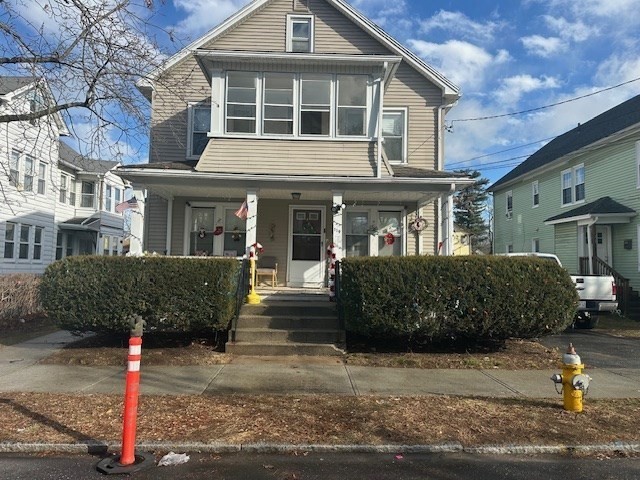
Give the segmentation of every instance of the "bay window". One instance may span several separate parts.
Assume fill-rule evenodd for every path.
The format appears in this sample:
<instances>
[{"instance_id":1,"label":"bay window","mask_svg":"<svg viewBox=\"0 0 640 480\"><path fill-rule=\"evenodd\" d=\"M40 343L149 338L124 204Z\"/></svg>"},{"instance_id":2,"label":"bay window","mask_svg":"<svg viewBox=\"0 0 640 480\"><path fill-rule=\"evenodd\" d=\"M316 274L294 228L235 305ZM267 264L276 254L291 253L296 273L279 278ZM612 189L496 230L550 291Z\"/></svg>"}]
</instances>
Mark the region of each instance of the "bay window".
<instances>
[{"instance_id":1,"label":"bay window","mask_svg":"<svg viewBox=\"0 0 640 480\"><path fill-rule=\"evenodd\" d=\"M300 135L313 135L330 136L331 114L331 85L332 79L330 75L302 75L301 80L300 111Z\"/></svg>"},{"instance_id":2,"label":"bay window","mask_svg":"<svg viewBox=\"0 0 640 480\"><path fill-rule=\"evenodd\" d=\"M105 190L106 188L105 201L105 211L109 212L112 211L112 188L110 185L106 185Z\"/></svg>"},{"instance_id":3,"label":"bay window","mask_svg":"<svg viewBox=\"0 0 640 480\"><path fill-rule=\"evenodd\" d=\"M256 133L256 127L257 81L256 73L250 72L233 71L228 73L227 78L226 128L227 133Z\"/></svg>"}]
</instances>

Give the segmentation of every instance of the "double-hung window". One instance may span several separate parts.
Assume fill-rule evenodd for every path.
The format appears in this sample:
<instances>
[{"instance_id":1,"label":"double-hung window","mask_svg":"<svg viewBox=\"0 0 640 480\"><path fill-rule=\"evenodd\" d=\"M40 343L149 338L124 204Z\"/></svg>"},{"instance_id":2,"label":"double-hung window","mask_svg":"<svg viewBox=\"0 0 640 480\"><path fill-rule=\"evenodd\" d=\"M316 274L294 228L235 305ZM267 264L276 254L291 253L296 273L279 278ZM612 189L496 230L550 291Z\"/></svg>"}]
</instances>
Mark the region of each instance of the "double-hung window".
<instances>
[{"instance_id":1,"label":"double-hung window","mask_svg":"<svg viewBox=\"0 0 640 480\"><path fill-rule=\"evenodd\" d=\"M34 233L33 256L33 260L41 260L43 234L44 228L36 226Z\"/></svg>"},{"instance_id":2,"label":"double-hung window","mask_svg":"<svg viewBox=\"0 0 640 480\"><path fill-rule=\"evenodd\" d=\"M584 165L578 165L578 166L562 171L561 175L562 193L562 205L572 205L570 204L581 202L585 200L585 172Z\"/></svg>"},{"instance_id":3,"label":"double-hung window","mask_svg":"<svg viewBox=\"0 0 640 480\"><path fill-rule=\"evenodd\" d=\"M508 191L506 195L506 216L508 219L512 218L513 212L513 193L512 191Z\"/></svg>"},{"instance_id":4,"label":"double-hung window","mask_svg":"<svg viewBox=\"0 0 640 480\"><path fill-rule=\"evenodd\" d=\"M37 193L42 195L46 195L46 183L47 165L44 161L39 161L38 166L38 180Z\"/></svg>"},{"instance_id":5,"label":"double-hung window","mask_svg":"<svg viewBox=\"0 0 640 480\"><path fill-rule=\"evenodd\" d=\"M367 87L368 77L364 75L338 75L337 80L338 100L337 105L338 109L337 130L337 136L363 136L366 134L367 98Z\"/></svg>"},{"instance_id":6,"label":"double-hung window","mask_svg":"<svg viewBox=\"0 0 640 480\"><path fill-rule=\"evenodd\" d=\"M227 76L226 129L227 133L256 133L257 77L256 72L230 71Z\"/></svg>"},{"instance_id":7,"label":"double-hung window","mask_svg":"<svg viewBox=\"0 0 640 480\"><path fill-rule=\"evenodd\" d=\"M384 150L389 161L395 163L406 163L407 159L406 115L405 110L397 110L385 109L383 114L382 133L384 140Z\"/></svg>"},{"instance_id":8,"label":"double-hung window","mask_svg":"<svg viewBox=\"0 0 640 480\"><path fill-rule=\"evenodd\" d=\"M121 203L121 189L114 187L114 207Z\"/></svg>"},{"instance_id":9,"label":"double-hung window","mask_svg":"<svg viewBox=\"0 0 640 480\"><path fill-rule=\"evenodd\" d=\"M35 160L33 156L29 155L26 155L24 161L24 173L23 177L24 179L23 183L25 191L33 191L34 173Z\"/></svg>"},{"instance_id":10,"label":"double-hung window","mask_svg":"<svg viewBox=\"0 0 640 480\"><path fill-rule=\"evenodd\" d=\"M112 186L108 185L106 186L105 203L105 211L110 212L112 211L112 199L113 201L112 194Z\"/></svg>"},{"instance_id":11,"label":"double-hung window","mask_svg":"<svg viewBox=\"0 0 640 480\"><path fill-rule=\"evenodd\" d=\"M358 256L368 256L370 249L369 244L370 240L369 225L369 212L364 212L346 211L345 248L345 253L347 257Z\"/></svg>"},{"instance_id":12,"label":"double-hung window","mask_svg":"<svg viewBox=\"0 0 640 480\"><path fill-rule=\"evenodd\" d=\"M532 184L532 205L534 208L539 206L539 185L538 181L534 181Z\"/></svg>"},{"instance_id":13,"label":"double-hung window","mask_svg":"<svg viewBox=\"0 0 640 480\"><path fill-rule=\"evenodd\" d=\"M18 259L29 259L29 246L31 225L20 225L19 234L19 254Z\"/></svg>"},{"instance_id":14,"label":"double-hung window","mask_svg":"<svg viewBox=\"0 0 640 480\"><path fill-rule=\"evenodd\" d=\"M294 74L264 73L264 91L263 134L293 135L294 91Z\"/></svg>"},{"instance_id":15,"label":"double-hung window","mask_svg":"<svg viewBox=\"0 0 640 480\"><path fill-rule=\"evenodd\" d=\"M313 41L314 35L314 17L307 15L292 15L287 17L287 52L300 53L312 53L314 49Z\"/></svg>"},{"instance_id":16,"label":"double-hung window","mask_svg":"<svg viewBox=\"0 0 640 480\"><path fill-rule=\"evenodd\" d=\"M10 156L9 162L10 162L9 180L10 184L14 186L14 187L18 187L20 179L20 160L21 152L16 150L12 150Z\"/></svg>"},{"instance_id":17,"label":"double-hung window","mask_svg":"<svg viewBox=\"0 0 640 480\"><path fill-rule=\"evenodd\" d=\"M77 205L76 204L76 200L77 182L75 178L71 178L70 181L69 200L69 204L73 206Z\"/></svg>"},{"instance_id":18,"label":"double-hung window","mask_svg":"<svg viewBox=\"0 0 640 480\"><path fill-rule=\"evenodd\" d=\"M300 109L300 135L306 135L329 136L331 132L331 93L332 79L331 75L308 75L306 74L301 76Z\"/></svg>"},{"instance_id":19,"label":"double-hung window","mask_svg":"<svg viewBox=\"0 0 640 480\"><path fill-rule=\"evenodd\" d=\"M6 259L10 259L14 258L15 254L15 237L17 229L17 224L10 222L6 222L5 226L4 257Z\"/></svg>"},{"instance_id":20,"label":"double-hung window","mask_svg":"<svg viewBox=\"0 0 640 480\"><path fill-rule=\"evenodd\" d=\"M94 208L95 203L95 182L83 181L82 186L81 207L86 208Z\"/></svg>"},{"instance_id":21,"label":"double-hung window","mask_svg":"<svg viewBox=\"0 0 640 480\"><path fill-rule=\"evenodd\" d=\"M59 195L59 202L61 203L65 203L67 198L68 188L69 177L65 174L61 174L60 178Z\"/></svg>"},{"instance_id":22,"label":"double-hung window","mask_svg":"<svg viewBox=\"0 0 640 480\"><path fill-rule=\"evenodd\" d=\"M191 131L189 149L189 156L198 156L202 154L207 144L208 140L207 135L210 129L211 115L211 107L207 104L199 104L190 106L190 123Z\"/></svg>"}]
</instances>

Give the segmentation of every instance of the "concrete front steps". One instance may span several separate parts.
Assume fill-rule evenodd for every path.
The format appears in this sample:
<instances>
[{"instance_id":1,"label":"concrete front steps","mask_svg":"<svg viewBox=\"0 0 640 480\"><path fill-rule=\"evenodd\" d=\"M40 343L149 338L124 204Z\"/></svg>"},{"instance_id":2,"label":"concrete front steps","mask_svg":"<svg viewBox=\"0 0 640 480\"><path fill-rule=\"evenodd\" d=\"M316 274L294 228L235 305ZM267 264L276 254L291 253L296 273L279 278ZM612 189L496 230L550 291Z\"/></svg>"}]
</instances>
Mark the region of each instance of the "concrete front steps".
<instances>
[{"instance_id":1,"label":"concrete front steps","mask_svg":"<svg viewBox=\"0 0 640 480\"><path fill-rule=\"evenodd\" d=\"M263 294L261 304L255 305L246 304L242 307L235 332L235 341L231 341L234 332L230 332L230 340L226 345L226 352L238 355L266 356L289 355L339 356L344 354L345 333L340 327L335 304L330 302L328 296L312 294L290 294Z\"/></svg>"}]
</instances>

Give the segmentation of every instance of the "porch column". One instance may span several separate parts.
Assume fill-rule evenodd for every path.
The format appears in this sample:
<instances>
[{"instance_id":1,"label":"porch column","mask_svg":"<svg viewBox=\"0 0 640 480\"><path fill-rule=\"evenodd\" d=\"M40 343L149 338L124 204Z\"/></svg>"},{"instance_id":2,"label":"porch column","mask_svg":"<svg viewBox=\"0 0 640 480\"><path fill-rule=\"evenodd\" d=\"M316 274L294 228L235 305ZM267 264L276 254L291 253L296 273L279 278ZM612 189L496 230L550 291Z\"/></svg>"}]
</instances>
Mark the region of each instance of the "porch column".
<instances>
[{"instance_id":1,"label":"porch column","mask_svg":"<svg viewBox=\"0 0 640 480\"><path fill-rule=\"evenodd\" d=\"M440 222L440 229L442 233L439 240L438 253L442 255L452 255L453 251L453 231L454 227L453 225L454 221L453 210L453 193L449 193L443 200L441 197ZM455 187L453 184L451 192L455 191Z\"/></svg>"},{"instance_id":2,"label":"porch column","mask_svg":"<svg viewBox=\"0 0 640 480\"><path fill-rule=\"evenodd\" d=\"M138 209L131 209L127 211L130 212L130 245L129 256L141 256L144 250L143 240L144 236L144 228L145 196L145 192L143 189L134 187L132 197L136 198L138 205Z\"/></svg>"},{"instance_id":3,"label":"porch column","mask_svg":"<svg viewBox=\"0 0 640 480\"><path fill-rule=\"evenodd\" d=\"M337 261L341 259L343 255L342 235L343 231L343 221L344 209L340 208L336 213L333 213L332 230L333 231L332 238L332 243L335 244ZM343 203L343 192L332 192L332 206L341 206Z\"/></svg>"},{"instance_id":4,"label":"porch column","mask_svg":"<svg viewBox=\"0 0 640 480\"><path fill-rule=\"evenodd\" d=\"M246 194L247 211L246 228L246 254L248 255L249 248L258 241L257 236L257 218L258 196L258 192L255 190L248 190Z\"/></svg>"},{"instance_id":5,"label":"porch column","mask_svg":"<svg viewBox=\"0 0 640 480\"><path fill-rule=\"evenodd\" d=\"M588 245L589 267L589 274L593 275L595 271L595 260L597 248L595 241L594 242L595 236L595 223L591 223L591 224L587 226L587 239Z\"/></svg>"},{"instance_id":6,"label":"porch column","mask_svg":"<svg viewBox=\"0 0 640 480\"><path fill-rule=\"evenodd\" d=\"M167 204L166 235L165 255L171 255L172 231L173 208L174 204L174 199L172 196L167 199Z\"/></svg>"}]
</instances>

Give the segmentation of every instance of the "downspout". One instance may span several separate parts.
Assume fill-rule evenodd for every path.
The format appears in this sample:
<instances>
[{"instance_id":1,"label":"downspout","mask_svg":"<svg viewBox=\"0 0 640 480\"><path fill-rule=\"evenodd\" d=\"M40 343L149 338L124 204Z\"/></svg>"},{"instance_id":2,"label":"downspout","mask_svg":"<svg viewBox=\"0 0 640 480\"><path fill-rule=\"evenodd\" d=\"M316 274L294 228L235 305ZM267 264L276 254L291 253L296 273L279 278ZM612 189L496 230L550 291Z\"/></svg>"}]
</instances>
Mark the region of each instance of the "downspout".
<instances>
[{"instance_id":1,"label":"downspout","mask_svg":"<svg viewBox=\"0 0 640 480\"><path fill-rule=\"evenodd\" d=\"M382 178L382 129L383 115L384 93L384 81L388 67L388 62L384 62L383 67L383 73L378 80L378 88L379 104L377 132L377 153L376 178Z\"/></svg>"},{"instance_id":2,"label":"downspout","mask_svg":"<svg viewBox=\"0 0 640 480\"><path fill-rule=\"evenodd\" d=\"M589 264L589 274L592 275L594 274L594 268L593 247L593 242L592 227L596 224L599 219L598 217L594 217L587 225L587 241Z\"/></svg>"}]
</instances>

